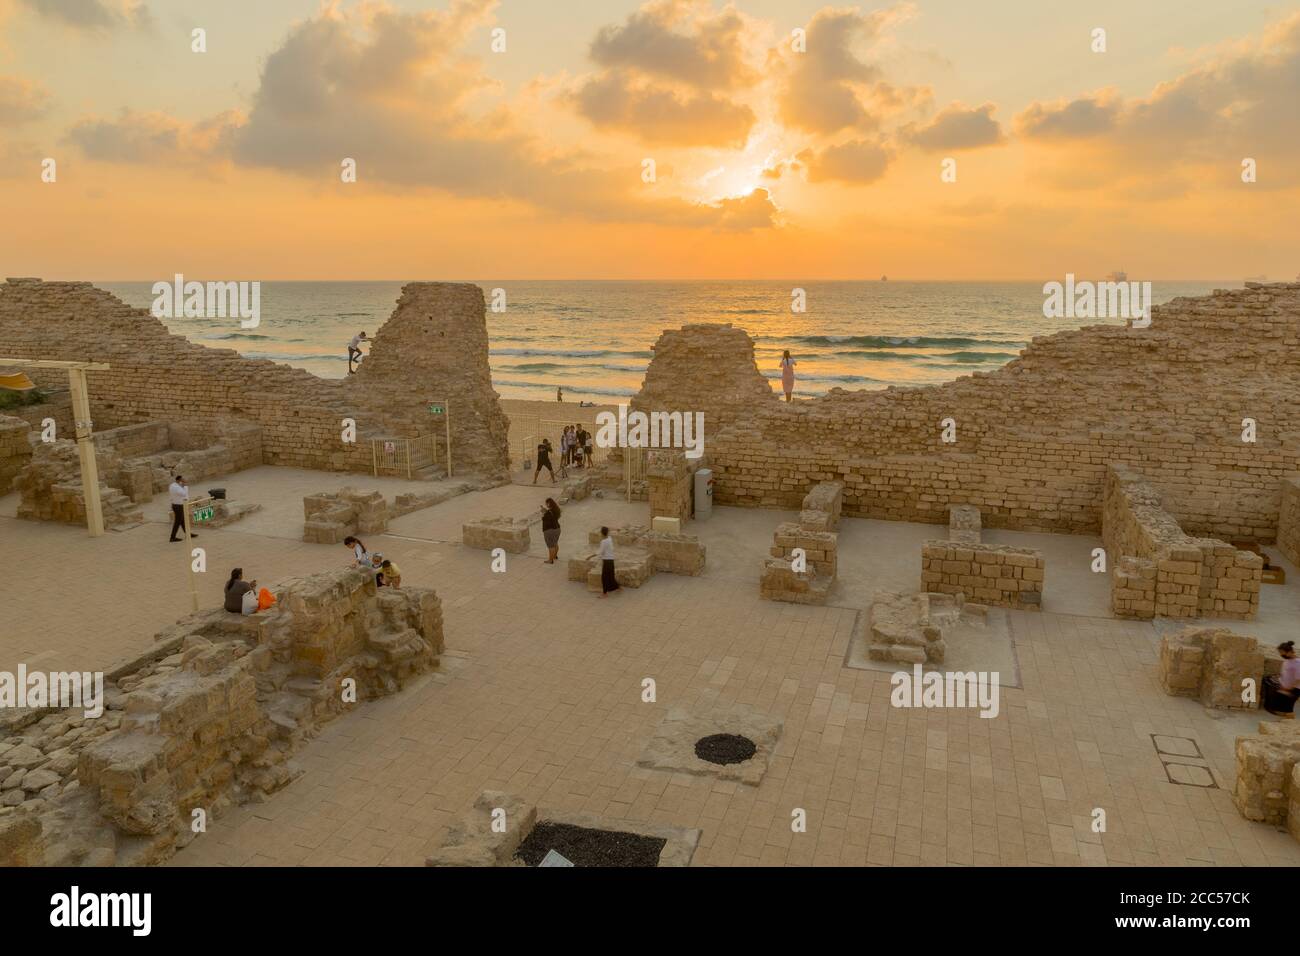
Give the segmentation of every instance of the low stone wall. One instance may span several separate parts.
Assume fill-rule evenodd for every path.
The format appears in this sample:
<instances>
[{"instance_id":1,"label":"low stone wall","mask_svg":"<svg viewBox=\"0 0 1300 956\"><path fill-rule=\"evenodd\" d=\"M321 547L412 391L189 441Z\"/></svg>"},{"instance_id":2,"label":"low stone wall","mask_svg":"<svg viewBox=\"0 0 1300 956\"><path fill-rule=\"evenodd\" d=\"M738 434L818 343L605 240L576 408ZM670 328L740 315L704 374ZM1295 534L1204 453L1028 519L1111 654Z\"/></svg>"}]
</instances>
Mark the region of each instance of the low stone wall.
<instances>
[{"instance_id":1,"label":"low stone wall","mask_svg":"<svg viewBox=\"0 0 1300 956\"><path fill-rule=\"evenodd\" d=\"M1038 549L986 545L981 542L982 522L980 510L973 505L952 505L949 509L949 540L945 542L935 540L924 542L922 549L921 591L960 596L980 604L1025 609L1040 609L1045 575L1045 560Z\"/></svg>"},{"instance_id":2,"label":"low stone wall","mask_svg":"<svg viewBox=\"0 0 1300 956\"><path fill-rule=\"evenodd\" d=\"M1266 721L1259 724L1257 734L1238 737L1235 744L1236 776L1232 793L1233 801L1241 815L1249 820L1287 827L1294 837L1300 838L1300 820L1292 815L1291 808L1297 801L1297 766L1300 762L1300 727L1293 721Z\"/></svg>"},{"instance_id":3,"label":"low stone wall","mask_svg":"<svg viewBox=\"0 0 1300 956\"><path fill-rule=\"evenodd\" d=\"M32 457L13 481L13 486L21 495L16 514L19 519L86 525L86 506L83 493L79 452L73 440L61 439L51 443L38 442L32 446ZM96 448L97 464L101 478L100 495L105 529L131 527L143 521L143 514L132 499L117 488L104 483L104 476L113 473L119 464L110 451Z\"/></svg>"},{"instance_id":4,"label":"low stone wall","mask_svg":"<svg viewBox=\"0 0 1300 956\"><path fill-rule=\"evenodd\" d=\"M106 674L104 715L90 718L77 708L49 713L0 742L0 765L17 768L5 776L6 804L0 810L0 866L20 860L48 865L149 864L159 862L196 837L191 827L194 811L217 817L233 803L261 799L299 775L291 757L328 720L359 702L398 691L405 681L436 666L443 644L441 604L434 592L419 588L377 589L369 573L346 570L290 580L276 588L277 605L248 617L218 609L191 615L157 635L155 648Z\"/></svg>"},{"instance_id":5,"label":"low stone wall","mask_svg":"<svg viewBox=\"0 0 1300 956\"><path fill-rule=\"evenodd\" d=\"M610 530L611 537L617 549L626 547L644 550L652 557L655 571L692 576L697 576L703 572L706 560L706 547L700 543L698 536L654 531L641 526L630 525ZM594 548L599 545L601 538L599 530L594 530L588 533L588 544Z\"/></svg>"},{"instance_id":6,"label":"low stone wall","mask_svg":"<svg viewBox=\"0 0 1300 956\"><path fill-rule=\"evenodd\" d=\"M31 427L25 419L0 414L0 496L7 495L12 488L14 479L29 463L32 456Z\"/></svg>"},{"instance_id":7,"label":"low stone wall","mask_svg":"<svg viewBox=\"0 0 1300 956\"><path fill-rule=\"evenodd\" d=\"M939 541L926 541L922 548L922 590L947 594L961 594L968 600L981 604L1040 611L1045 575L1045 561L1039 550L978 544L973 546Z\"/></svg>"},{"instance_id":8,"label":"low stone wall","mask_svg":"<svg viewBox=\"0 0 1300 956\"><path fill-rule=\"evenodd\" d=\"M1103 542L1112 563L1112 610L1117 616L1142 618L1163 617L1201 617L1251 619L1257 614L1263 567L1263 557L1216 539L1191 537L1184 533L1175 518L1163 509L1159 493L1141 476L1112 465L1107 471L1103 503Z\"/></svg>"},{"instance_id":9,"label":"low stone wall","mask_svg":"<svg viewBox=\"0 0 1300 956\"><path fill-rule=\"evenodd\" d=\"M1300 565L1300 476L1291 476L1281 480L1279 520L1276 543L1283 556L1293 564Z\"/></svg>"},{"instance_id":10,"label":"low stone wall","mask_svg":"<svg viewBox=\"0 0 1300 956\"><path fill-rule=\"evenodd\" d=\"M222 419L184 426L151 421L102 431L93 435L106 528L129 527L144 519L136 505L146 503L168 488L174 475L183 474L193 489L205 478L227 475L261 463L261 427L235 419ZM74 440L63 438L50 443L37 442L30 459L12 482L23 496L17 514L22 518L84 524L85 516L79 457Z\"/></svg>"},{"instance_id":11,"label":"low stone wall","mask_svg":"<svg viewBox=\"0 0 1300 956\"><path fill-rule=\"evenodd\" d=\"M510 553L526 553L530 546L530 522L526 519L517 519L505 516L479 519L464 524L462 528L462 541L465 546L486 550L501 548Z\"/></svg>"},{"instance_id":12,"label":"low stone wall","mask_svg":"<svg viewBox=\"0 0 1300 956\"><path fill-rule=\"evenodd\" d=\"M769 558L765 559L760 581L760 597L764 599L804 604L825 604L833 588L838 569L838 532L823 529L830 523L831 512L805 508L801 513L801 522L784 522L776 528ZM833 490L816 491L815 501L833 506ZM804 570L797 570L795 564L795 549L803 551ZM808 515L808 524L802 521Z\"/></svg>"},{"instance_id":13,"label":"low stone wall","mask_svg":"<svg viewBox=\"0 0 1300 956\"><path fill-rule=\"evenodd\" d=\"M1263 679L1268 672L1266 661L1269 656L1254 638L1235 634L1223 628L1189 628L1178 634L1166 635L1161 639L1158 677L1162 687L1168 695L1194 697L1210 708L1253 709L1258 706ZM1253 695L1243 701L1247 680L1252 681Z\"/></svg>"}]
</instances>

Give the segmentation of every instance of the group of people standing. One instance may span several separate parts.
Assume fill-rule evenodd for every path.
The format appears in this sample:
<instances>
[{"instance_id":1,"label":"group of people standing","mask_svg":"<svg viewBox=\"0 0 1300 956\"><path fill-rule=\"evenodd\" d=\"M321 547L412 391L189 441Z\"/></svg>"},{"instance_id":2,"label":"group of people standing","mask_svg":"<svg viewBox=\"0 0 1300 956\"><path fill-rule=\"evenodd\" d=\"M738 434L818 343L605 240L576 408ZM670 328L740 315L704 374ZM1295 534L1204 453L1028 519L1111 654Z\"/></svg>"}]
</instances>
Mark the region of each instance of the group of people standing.
<instances>
[{"instance_id":1,"label":"group of people standing","mask_svg":"<svg viewBox=\"0 0 1300 956\"><path fill-rule=\"evenodd\" d=\"M585 425L578 424L565 426L560 437L560 477L567 477L567 468L570 464L577 468L584 468L591 463L593 450L591 433L586 430ZM556 475L551 459L555 449L549 438L543 438L536 448L537 456L533 484L536 483L542 469L548 470L552 483L556 482Z\"/></svg>"}]
</instances>

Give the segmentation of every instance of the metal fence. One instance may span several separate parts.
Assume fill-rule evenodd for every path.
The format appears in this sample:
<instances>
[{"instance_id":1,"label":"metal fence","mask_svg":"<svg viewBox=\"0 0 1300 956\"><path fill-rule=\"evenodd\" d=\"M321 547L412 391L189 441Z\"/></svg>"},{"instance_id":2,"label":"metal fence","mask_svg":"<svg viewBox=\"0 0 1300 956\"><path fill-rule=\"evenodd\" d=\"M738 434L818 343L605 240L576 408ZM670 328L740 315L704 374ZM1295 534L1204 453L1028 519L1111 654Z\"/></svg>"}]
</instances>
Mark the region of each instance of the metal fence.
<instances>
[{"instance_id":1,"label":"metal fence","mask_svg":"<svg viewBox=\"0 0 1300 956\"><path fill-rule=\"evenodd\" d=\"M428 435L408 438L392 437L372 440L373 475L402 476L410 480L420 470L437 464L437 446L435 436Z\"/></svg>"}]
</instances>

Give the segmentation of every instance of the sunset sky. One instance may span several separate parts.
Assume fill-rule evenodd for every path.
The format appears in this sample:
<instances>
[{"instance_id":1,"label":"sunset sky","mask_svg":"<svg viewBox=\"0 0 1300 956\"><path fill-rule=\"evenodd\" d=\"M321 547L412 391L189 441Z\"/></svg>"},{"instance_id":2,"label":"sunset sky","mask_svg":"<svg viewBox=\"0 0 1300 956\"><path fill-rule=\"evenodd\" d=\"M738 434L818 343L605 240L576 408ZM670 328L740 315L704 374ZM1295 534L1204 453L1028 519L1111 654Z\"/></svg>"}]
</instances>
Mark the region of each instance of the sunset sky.
<instances>
[{"instance_id":1,"label":"sunset sky","mask_svg":"<svg viewBox=\"0 0 1300 956\"><path fill-rule=\"evenodd\" d=\"M0 262L5 274L93 280L151 280L176 274L223 279L643 278L1048 279L1126 269L1132 279L1295 279L1300 260L1300 4L1238 0L1019 0L828 4L806 0L456 0L323 3L309 0L0 0ZM341 182L343 159L357 160L357 183ZM1258 182L1241 182L1245 157L1257 160ZM207 53L191 52L193 28L206 30ZM56 160L57 182L41 182L43 159ZM957 182L941 181L943 160L956 160ZM1096 27L1106 30L1106 53L1092 52ZM806 52L792 50L793 29L806 30ZM505 52L492 51L494 28L504 29ZM644 160L654 160L656 181L643 183Z\"/></svg>"}]
</instances>

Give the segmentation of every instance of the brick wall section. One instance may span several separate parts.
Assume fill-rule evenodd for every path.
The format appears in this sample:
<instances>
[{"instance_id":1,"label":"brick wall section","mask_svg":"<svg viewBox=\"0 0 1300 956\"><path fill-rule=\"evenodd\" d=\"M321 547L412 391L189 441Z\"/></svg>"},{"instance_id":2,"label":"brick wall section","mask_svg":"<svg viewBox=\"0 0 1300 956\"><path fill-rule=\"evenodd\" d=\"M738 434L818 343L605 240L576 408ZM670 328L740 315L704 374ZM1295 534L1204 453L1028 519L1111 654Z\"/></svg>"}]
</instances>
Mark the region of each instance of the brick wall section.
<instances>
[{"instance_id":1,"label":"brick wall section","mask_svg":"<svg viewBox=\"0 0 1300 956\"><path fill-rule=\"evenodd\" d=\"M1045 560L1038 550L977 544L967 545L949 541L926 541L922 547L921 591L948 594L962 594L970 601L986 605L1035 610L1040 609L1045 575Z\"/></svg>"},{"instance_id":2,"label":"brick wall section","mask_svg":"<svg viewBox=\"0 0 1300 956\"><path fill-rule=\"evenodd\" d=\"M679 518L683 524L691 519L693 512L693 488L694 472L701 466L703 459L691 460L686 458L683 452L674 450L652 450L647 453L645 477L651 518L658 517Z\"/></svg>"},{"instance_id":3,"label":"brick wall section","mask_svg":"<svg viewBox=\"0 0 1300 956\"><path fill-rule=\"evenodd\" d=\"M1104 324L1035 339L1016 360L999 370L932 387L897 387L874 392L834 390L819 399L788 404L755 394L716 434L706 429L717 503L795 510L810 483L833 480L845 482L844 513L850 516L943 523L953 502L977 506L987 527L1096 534L1100 529L1105 468L1110 461L1138 466L1172 504L1172 513L1189 534L1272 541L1278 524L1279 478L1300 470L1300 447L1286 437L1300 431L1300 284L1284 282L1179 299L1155 308L1151 326L1142 330ZM656 351L638 401L677 394L704 404L712 388L727 396L747 377L743 344L728 361L705 347L724 347L729 336L687 327L674 334L673 350L710 355L710 361L691 365ZM1241 418L1257 419L1257 443L1241 443ZM957 421L957 443L942 443L940 422L949 416Z\"/></svg>"},{"instance_id":4,"label":"brick wall section","mask_svg":"<svg viewBox=\"0 0 1300 956\"><path fill-rule=\"evenodd\" d=\"M264 463L330 470L368 472L373 464L369 439L443 433L443 424L426 410L429 398L451 402L454 450L461 474L505 475L507 464L506 423L487 373L487 344L482 293L476 286L441 283L410 283L404 289L396 309L374 339L373 351L358 373L347 380L328 380L266 360L245 359L230 349L211 349L169 333L161 321L86 283L10 279L0 286L0 336L5 354L31 358L109 362L110 371L87 373L96 430L162 420L174 426L229 416L261 425ZM66 387L67 374L54 369L28 372L40 386ZM342 418L356 419L358 443L342 442Z\"/></svg>"},{"instance_id":5,"label":"brick wall section","mask_svg":"<svg viewBox=\"0 0 1300 956\"><path fill-rule=\"evenodd\" d=\"M1277 544L1284 557L1294 564L1300 565L1300 476L1289 476L1281 482Z\"/></svg>"},{"instance_id":6,"label":"brick wall section","mask_svg":"<svg viewBox=\"0 0 1300 956\"><path fill-rule=\"evenodd\" d=\"M1177 520L1164 509L1160 493L1140 475L1112 465L1106 479L1103 508L1103 540L1112 568L1112 610L1121 617L1202 617L1252 619L1258 611L1263 562L1261 557L1214 538L1195 538L1184 533Z\"/></svg>"},{"instance_id":7,"label":"brick wall section","mask_svg":"<svg viewBox=\"0 0 1300 956\"><path fill-rule=\"evenodd\" d=\"M14 480L32 458L32 448L30 438L31 428L28 422L20 418L0 414L0 496L8 494L12 489Z\"/></svg>"}]
</instances>

